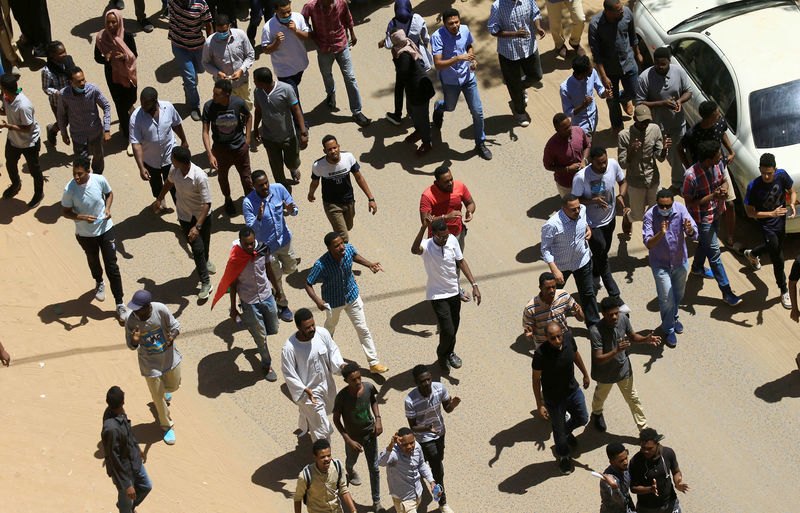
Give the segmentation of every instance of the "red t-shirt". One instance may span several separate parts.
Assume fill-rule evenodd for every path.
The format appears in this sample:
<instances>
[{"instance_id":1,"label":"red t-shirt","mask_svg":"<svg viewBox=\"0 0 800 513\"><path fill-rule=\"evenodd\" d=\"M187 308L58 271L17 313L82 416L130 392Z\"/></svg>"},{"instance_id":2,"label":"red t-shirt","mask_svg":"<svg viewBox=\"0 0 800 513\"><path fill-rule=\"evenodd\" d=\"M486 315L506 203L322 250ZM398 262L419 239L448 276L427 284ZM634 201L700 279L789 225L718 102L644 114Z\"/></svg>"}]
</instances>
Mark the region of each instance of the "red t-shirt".
<instances>
[{"instance_id":1,"label":"red t-shirt","mask_svg":"<svg viewBox=\"0 0 800 513\"><path fill-rule=\"evenodd\" d=\"M450 193L443 191L434 184L424 191L421 197L420 204L420 212L426 213L430 213L436 217L448 214L449 212L462 210L462 204L471 199L471 196L466 186L460 181L454 180L453 185L453 191ZM463 229L463 224L462 217L455 217L447 220L448 229L451 234L458 236ZM431 233L431 229L429 228L429 237Z\"/></svg>"}]
</instances>

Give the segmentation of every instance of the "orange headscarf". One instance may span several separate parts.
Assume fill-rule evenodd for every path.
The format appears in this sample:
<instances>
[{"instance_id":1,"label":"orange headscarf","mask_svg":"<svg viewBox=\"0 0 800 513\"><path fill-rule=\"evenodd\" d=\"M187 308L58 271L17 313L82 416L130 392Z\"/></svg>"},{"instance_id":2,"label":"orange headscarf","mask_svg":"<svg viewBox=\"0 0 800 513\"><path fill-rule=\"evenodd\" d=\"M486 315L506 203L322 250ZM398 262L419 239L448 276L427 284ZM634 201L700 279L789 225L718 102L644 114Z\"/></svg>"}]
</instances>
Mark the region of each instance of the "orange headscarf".
<instances>
[{"instance_id":1,"label":"orange headscarf","mask_svg":"<svg viewBox=\"0 0 800 513\"><path fill-rule=\"evenodd\" d=\"M118 59L112 58L110 62L112 69L112 78L113 82L124 86L137 86L137 61L136 57L124 41L124 22L120 11L116 9L110 9L105 15L104 20L111 16L115 16L118 22L116 31L113 33L105 28L98 33L96 39L96 46L104 56L113 52L120 52L124 55L124 59Z\"/></svg>"}]
</instances>

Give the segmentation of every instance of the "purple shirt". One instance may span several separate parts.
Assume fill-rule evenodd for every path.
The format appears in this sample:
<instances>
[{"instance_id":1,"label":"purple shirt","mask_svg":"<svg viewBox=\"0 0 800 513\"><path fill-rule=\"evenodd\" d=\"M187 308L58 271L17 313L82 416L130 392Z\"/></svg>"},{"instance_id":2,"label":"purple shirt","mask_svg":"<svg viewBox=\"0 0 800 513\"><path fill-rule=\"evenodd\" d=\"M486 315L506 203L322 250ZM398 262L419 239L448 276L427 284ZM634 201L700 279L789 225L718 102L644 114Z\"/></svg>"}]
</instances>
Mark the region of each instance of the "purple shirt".
<instances>
[{"instance_id":1,"label":"purple shirt","mask_svg":"<svg viewBox=\"0 0 800 513\"><path fill-rule=\"evenodd\" d=\"M659 213L657 204L649 209L644 215L643 224L643 241L645 245L661 230L661 222L666 219L668 223L667 231L663 238L653 247L649 251L649 263L652 268L667 268L671 270L685 263L688 259L685 241L684 220L688 218L694 231L692 239L696 239L698 232L697 226L683 203L673 202L673 212L666 218Z\"/></svg>"},{"instance_id":2,"label":"purple shirt","mask_svg":"<svg viewBox=\"0 0 800 513\"><path fill-rule=\"evenodd\" d=\"M96 85L86 82L84 93L76 93L71 85L66 87L61 90L58 103L57 115L60 133L65 134L68 125L70 130L70 136L75 143L84 144L101 136L105 130L110 132L111 105ZM103 118L101 122L98 112L98 107L103 108Z\"/></svg>"}]
</instances>

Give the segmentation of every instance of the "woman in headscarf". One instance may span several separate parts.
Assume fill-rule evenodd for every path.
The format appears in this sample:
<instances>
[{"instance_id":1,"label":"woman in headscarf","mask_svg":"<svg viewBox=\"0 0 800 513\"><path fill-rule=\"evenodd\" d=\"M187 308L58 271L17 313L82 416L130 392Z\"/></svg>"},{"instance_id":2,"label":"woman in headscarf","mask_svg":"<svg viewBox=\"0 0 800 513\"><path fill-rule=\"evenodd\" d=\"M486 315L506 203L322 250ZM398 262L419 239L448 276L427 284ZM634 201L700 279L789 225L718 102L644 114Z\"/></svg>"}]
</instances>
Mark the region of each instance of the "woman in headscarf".
<instances>
[{"instance_id":1,"label":"woman in headscarf","mask_svg":"<svg viewBox=\"0 0 800 513\"><path fill-rule=\"evenodd\" d=\"M59 94L61 90L70 85L71 76L70 71L75 65L73 59L67 52L63 44L59 41L53 41L46 46L47 58L46 64L41 70L42 84L42 88L48 98L53 113L57 121L57 110ZM59 130L58 123L47 124L47 143L54 148L57 143L57 137Z\"/></svg>"},{"instance_id":2,"label":"woman in headscarf","mask_svg":"<svg viewBox=\"0 0 800 513\"><path fill-rule=\"evenodd\" d=\"M129 141L129 126L130 114L137 100L137 54L134 36L124 30L124 21L119 9L109 9L105 15L105 28L99 32L96 38L94 57L96 62L104 65L107 84L116 108L121 131L126 141ZM126 150L129 156L133 155L132 148L129 142Z\"/></svg>"},{"instance_id":3,"label":"woman in headscarf","mask_svg":"<svg viewBox=\"0 0 800 513\"><path fill-rule=\"evenodd\" d=\"M430 36L424 19L419 15L414 13L411 5L410 0L395 0L394 10L395 16L388 24L385 38L378 43L379 48L392 48L393 44L390 35L396 29L402 29L407 38L414 44L417 49L418 57L421 61L423 70L428 71L433 67L433 57L429 48ZM395 125L400 125L402 120L403 94L404 89L398 82L395 86L395 109L393 113L387 113L386 119ZM396 57L394 61L397 70Z\"/></svg>"},{"instance_id":4,"label":"woman in headscarf","mask_svg":"<svg viewBox=\"0 0 800 513\"><path fill-rule=\"evenodd\" d=\"M422 64L421 53L416 45L406 35L403 29L395 27L390 35L392 46L392 53L396 67L397 79L397 87L405 94L409 113L412 119L415 130L405 138L405 143L415 143L421 139L422 143L416 150L416 156L422 156L431 150L430 107L430 101L435 93L433 85Z\"/></svg>"}]
</instances>

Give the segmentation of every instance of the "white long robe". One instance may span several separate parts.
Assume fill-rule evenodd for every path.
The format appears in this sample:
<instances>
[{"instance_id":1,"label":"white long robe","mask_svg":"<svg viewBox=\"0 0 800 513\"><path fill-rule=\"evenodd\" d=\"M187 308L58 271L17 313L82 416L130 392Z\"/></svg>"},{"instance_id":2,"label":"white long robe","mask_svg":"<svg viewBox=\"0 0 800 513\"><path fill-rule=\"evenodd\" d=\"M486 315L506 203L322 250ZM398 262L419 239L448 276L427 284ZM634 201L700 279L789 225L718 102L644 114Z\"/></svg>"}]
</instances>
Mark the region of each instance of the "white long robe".
<instances>
[{"instance_id":1,"label":"white long robe","mask_svg":"<svg viewBox=\"0 0 800 513\"><path fill-rule=\"evenodd\" d=\"M334 375L341 375L341 367L344 363L339 350L328 331L322 327L316 327L315 334L311 340L306 342L298 340L295 333L286 342L282 350L282 370L291 398L299 406L299 428L304 431L309 431L313 440L328 438L333 432L333 427L328 417L331 412L337 392ZM314 405L304 391L305 387L311 389L319 405Z\"/></svg>"}]
</instances>

